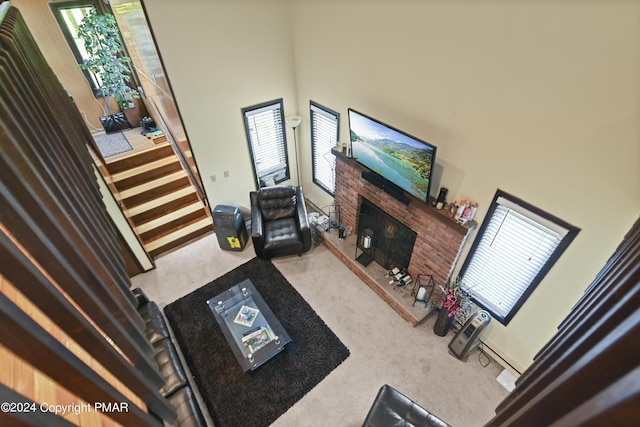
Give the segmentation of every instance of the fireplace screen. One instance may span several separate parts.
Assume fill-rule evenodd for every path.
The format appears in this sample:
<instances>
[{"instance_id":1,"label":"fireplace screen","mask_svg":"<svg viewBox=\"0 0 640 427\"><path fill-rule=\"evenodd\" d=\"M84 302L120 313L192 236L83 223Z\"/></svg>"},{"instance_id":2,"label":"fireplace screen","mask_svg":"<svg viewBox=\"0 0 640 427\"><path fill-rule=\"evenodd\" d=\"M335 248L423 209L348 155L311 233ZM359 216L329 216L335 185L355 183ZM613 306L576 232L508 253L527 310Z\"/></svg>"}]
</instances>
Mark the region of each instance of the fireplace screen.
<instances>
[{"instance_id":1,"label":"fireplace screen","mask_svg":"<svg viewBox=\"0 0 640 427\"><path fill-rule=\"evenodd\" d=\"M373 260L386 269L399 268L404 269L408 268L417 234L411 229L383 211L368 200L363 198L359 214L358 227L358 237L357 244L363 255L364 260Z\"/></svg>"}]
</instances>

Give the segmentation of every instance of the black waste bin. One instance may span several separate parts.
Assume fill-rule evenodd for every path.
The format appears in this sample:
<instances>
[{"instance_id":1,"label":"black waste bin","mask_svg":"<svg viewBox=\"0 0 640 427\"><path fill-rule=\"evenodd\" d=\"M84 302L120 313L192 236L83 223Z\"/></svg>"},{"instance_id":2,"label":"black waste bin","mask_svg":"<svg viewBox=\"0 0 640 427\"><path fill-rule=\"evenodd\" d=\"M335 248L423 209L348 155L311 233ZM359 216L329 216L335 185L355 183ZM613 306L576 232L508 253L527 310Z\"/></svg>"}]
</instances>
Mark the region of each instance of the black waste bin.
<instances>
[{"instance_id":1,"label":"black waste bin","mask_svg":"<svg viewBox=\"0 0 640 427\"><path fill-rule=\"evenodd\" d=\"M215 232L217 236L220 247L224 250L242 251L247 243L248 235L244 220L239 208L225 205L217 205L213 211L213 219Z\"/></svg>"}]
</instances>

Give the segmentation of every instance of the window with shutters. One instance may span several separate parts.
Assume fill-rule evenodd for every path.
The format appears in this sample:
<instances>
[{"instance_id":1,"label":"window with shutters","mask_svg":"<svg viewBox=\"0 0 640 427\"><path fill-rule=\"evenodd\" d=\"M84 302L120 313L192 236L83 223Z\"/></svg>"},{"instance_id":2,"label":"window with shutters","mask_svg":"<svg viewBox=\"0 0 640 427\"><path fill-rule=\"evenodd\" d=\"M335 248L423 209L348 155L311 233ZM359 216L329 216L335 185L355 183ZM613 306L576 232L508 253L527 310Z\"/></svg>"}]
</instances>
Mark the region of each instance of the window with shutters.
<instances>
[{"instance_id":1,"label":"window with shutters","mask_svg":"<svg viewBox=\"0 0 640 427\"><path fill-rule=\"evenodd\" d=\"M312 153L312 164L313 182L321 188L333 196L335 193L335 157L331 152L331 148L335 147L338 140L339 130L339 114L318 104L311 101L310 106L311 137Z\"/></svg>"},{"instance_id":2,"label":"window with shutters","mask_svg":"<svg viewBox=\"0 0 640 427\"><path fill-rule=\"evenodd\" d=\"M579 229L521 200L502 191L498 190L467 258L461 270L462 286L470 295L474 302L491 313L495 319L506 326L578 233Z\"/></svg>"},{"instance_id":3,"label":"window with shutters","mask_svg":"<svg viewBox=\"0 0 640 427\"><path fill-rule=\"evenodd\" d=\"M290 178L287 151L287 147L284 123L283 99L276 100L242 109L245 124L245 128L256 179L258 187L278 184Z\"/></svg>"}]
</instances>

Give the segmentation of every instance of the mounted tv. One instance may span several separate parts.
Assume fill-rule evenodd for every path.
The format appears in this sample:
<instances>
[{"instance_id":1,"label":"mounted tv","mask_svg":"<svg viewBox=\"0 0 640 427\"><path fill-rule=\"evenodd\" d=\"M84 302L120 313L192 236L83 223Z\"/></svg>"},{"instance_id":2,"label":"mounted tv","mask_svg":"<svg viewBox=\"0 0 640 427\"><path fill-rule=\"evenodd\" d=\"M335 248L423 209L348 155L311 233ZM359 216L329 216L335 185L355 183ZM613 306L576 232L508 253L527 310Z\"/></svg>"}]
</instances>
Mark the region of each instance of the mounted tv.
<instances>
[{"instance_id":1,"label":"mounted tv","mask_svg":"<svg viewBox=\"0 0 640 427\"><path fill-rule=\"evenodd\" d=\"M382 186L377 184L372 180L362 175L386 191L391 187L384 182L387 181L423 201L427 201L430 191L432 170L435 160L436 146L423 141L352 109L348 110L352 156L361 164L382 178ZM393 190L389 191L393 195Z\"/></svg>"}]
</instances>

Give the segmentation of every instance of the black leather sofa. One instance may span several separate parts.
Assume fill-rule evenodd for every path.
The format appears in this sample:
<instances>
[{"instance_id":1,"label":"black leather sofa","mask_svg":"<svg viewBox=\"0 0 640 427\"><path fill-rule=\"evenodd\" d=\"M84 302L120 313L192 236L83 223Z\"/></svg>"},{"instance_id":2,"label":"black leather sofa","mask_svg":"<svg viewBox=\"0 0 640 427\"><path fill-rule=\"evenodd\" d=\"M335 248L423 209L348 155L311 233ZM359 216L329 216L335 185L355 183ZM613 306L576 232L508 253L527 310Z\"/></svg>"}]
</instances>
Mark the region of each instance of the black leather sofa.
<instances>
[{"instance_id":1,"label":"black leather sofa","mask_svg":"<svg viewBox=\"0 0 640 427\"><path fill-rule=\"evenodd\" d=\"M311 231L308 219L304 196L301 187L282 185L280 186L266 187L250 193L251 215L251 236L256 254L259 258L266 259L303 253L308 251L311 247Z\"/></svg>"},{"instance_id":2,"label":"black leather sofa","mask_svg":"<svg viewBox=\"0 0 640 427\"><path fill-rule=\"evenodd\" d=\"M384 385L380 389L368 414L363 424L363 427L407 427L411 426L422 427L447 427L449 425L423 408L394 388L388 385Z\"/></svg>"},{"instance_id":3,"label":"black leather sofa","mask_svg":"<svg viewBox=\"0 0 640 427\"><path fill-rule=\"evenodd\" d=\"M206 427L206 423L190 385L176 349L171 339L167 325L163 315L156 303L149 300L141 289L137 288L132 291L138 302L137 310L145 322L145 334L154 349L154 356L160 371L165 381L163 386L159 389L161 395L168 399L172 406L176 409L177 421L169 427Z\"/></svg>"}]
</instances>

